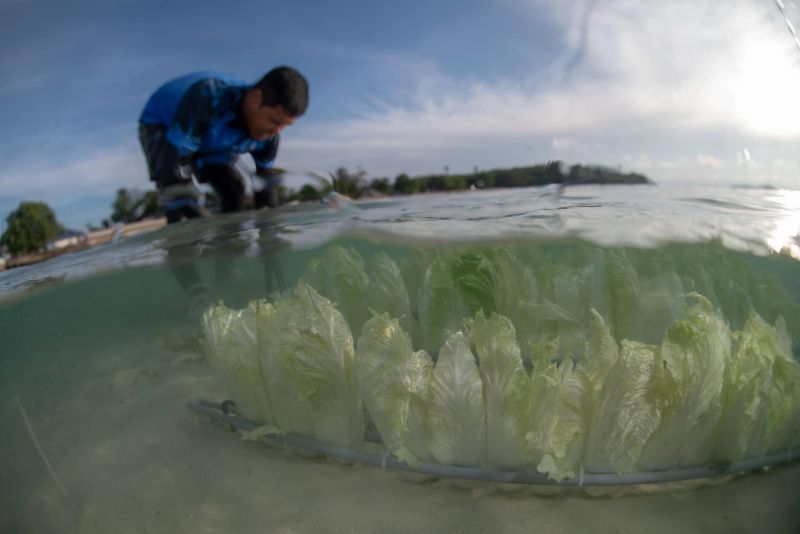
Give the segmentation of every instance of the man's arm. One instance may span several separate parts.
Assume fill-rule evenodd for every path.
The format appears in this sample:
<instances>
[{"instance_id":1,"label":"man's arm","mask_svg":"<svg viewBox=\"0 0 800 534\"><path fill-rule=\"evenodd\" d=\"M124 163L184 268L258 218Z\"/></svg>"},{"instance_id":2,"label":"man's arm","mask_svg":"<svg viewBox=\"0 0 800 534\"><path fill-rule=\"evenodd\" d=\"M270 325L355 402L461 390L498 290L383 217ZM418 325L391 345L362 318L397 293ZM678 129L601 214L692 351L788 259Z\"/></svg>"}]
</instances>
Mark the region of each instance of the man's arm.
<instances>
[{"instance_id":1,"label":"man's arm","mask_svg":"<svg viewBox=\"0 0 800 534\"><path fill-rule=\"evenodd\" d=\"M176 148L181 159L188 162L199 149L203 139L210 125L215 105L224 86L219 80L209 78L195 83L187 91L181 99L167 133L167 140Z\"/></svg>"},{"instance_id":2,"label":"man's arm","mask_svg":"<svg viewBox=\"0 0 800 534\"><path fill-rule=\"evenodd\" d=\"M160 188L176 184L185 184L191 181L191 171L190 164L201 143L210 123L216 96L219 92L218 81L213 79L207 79L198 82L191 86L181 99L172 121L164 133L157 133L166 137L153 144L152 175Z\"/></svg>"}]
</instances>

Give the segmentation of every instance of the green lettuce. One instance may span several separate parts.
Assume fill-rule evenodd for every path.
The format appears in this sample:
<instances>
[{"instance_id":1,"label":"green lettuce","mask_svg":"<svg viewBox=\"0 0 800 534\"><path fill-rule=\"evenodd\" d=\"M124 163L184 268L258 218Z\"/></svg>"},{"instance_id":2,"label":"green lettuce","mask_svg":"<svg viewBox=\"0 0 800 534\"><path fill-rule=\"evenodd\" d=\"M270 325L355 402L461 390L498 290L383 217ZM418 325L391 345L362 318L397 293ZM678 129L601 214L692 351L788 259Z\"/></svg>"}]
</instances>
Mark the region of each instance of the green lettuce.
<instances>
[{"instance_id":1,"label":"green lettuce","mask_svg":"<svg viewBox=\"0 0 800 534\"><path fill-rule=\"evenodd\" d=\"M384 252L380 252L372 257L369 265L368 276L369 280L366 292L366 307L374 313L380 313L387 312L389 316L397 318L404 330L412 332L413 319L410 306L409 296L398 264Z\"/></svg>"},{"instance_id":2,"label":"green lettuce","mask_svg":"<svg viewBox=\"0 0 800 534\"><path fill-rule=\"evenodd\" d=\"M357 446L363 441L363 410L355 372L353 339L346 321L342 315L327 298L321 296L309 286L299 281L292 297L277 302L261 316L266 334L262 339L261 355L263 372L275 416L275 425L284 430L312 436L340 446Z\"/></svg>"},{"instance_id":3,"label":"green lettuce","mask_svg":"<svg viewBox=\"0 0 800 534\"><path fill-rule=\"evenodd\" d=\"M450 269L450 261L442 255L436 255L426 271L422 286L419 290L418 303L419 308L418 313L421 337L420 342L423 348L430 352L435 352L441 347L450 332L458 331L463 319L468 313Z\"/></svg>"},{"instance_id":4,"label":"green lettuce","mask_svg":"<svg viewBox=\"0 0 800 534\"><path fill-rule=\"evenodd\" d=\"M716 456L722 460L731 462L739 458L758 456L765 454L769 448L770 437L767 433L769 400L772 392L782 393L774 384L774 369L779 350L774 330L753 311L741 332L734 333L735 346L730 360L726 366L723 399L723 412L720 424L720 438L717 443Z\"/></svg>"},{"instance_id":5,"label":"green lettuce","mask_svg":"<svg viewBox=\"0 0 800 534\"><path fill-rule=\"evenodd\" d=\"M582 462L586 430L584 406L586 394L586 383L582 373L574 365L570 357L564 360L534 367L531 383L531 412L529 426L530 430L526 433L527 451L538 471L545 473L555 481L576 476ZM517 469L523 466L518 464Z\"/></svg>"},{"instance_id":6,"label":"green lettuce","mask_svg":"<svg viewBox=\"0 0 800 534\"><path fill-rule=\"evenodd\" d=\"M482 383L475 358L470 349L468 340L463 333L457 332L450 336L439 352L428 391L427 406L427 415L430 432L430 453L435 461L444 464L481 467L486 457L486 417L482 393Z\"/></svg>"},{"instance_id":7,"label":"green lettuce","mask_svg":"<svg viewBox=\"0 0 800 534\"><path fill-rule=\"evenodd\" d=\"M648 469L665 469L705 465L711 460L716 442L718 425L722 414L722 391L726 362L731 356L731 332L720 314L704 296L694 293L688 296L691 303L684 319L676 322L668 331L656 359L653 388L657 406L661 416L660 425L645 447L639 464Z\"/></svg>"},{"instance_id":8,"label":"green lettuce","mask_svg":"<svg viewBox=\"0 0 800 534\"><path fill-rule=\"evenodd\" d=\"M530 379L524 368L514 328L509 319L494 313L487 319L480 310L468 324L470 341L475 348L478 357L486 419L487 465L492 468L503 469L518 469L527 463L526 437L530 423Z\"/></svg>"},{"instance_id":9,"label":"green lettuce","mask_svg":"<svg viewBox=\"0 0 800 534\"><path fill-rule=\"evenodd\" d=\"M756 312L752 312L741 332L737 332L730 373L726 374L725 412L721 429L723 439L720 439L719 456L730 461L737 458L761 456L798 444L798 424L800 420L800 365L792 359L783 319L779 319L774 327L770 326Z\"/></svg>"},{"instance_id":10,"label":"green lettuce","mask_svg":"<svg viewBox=\"0 0 800 534\"><path fill-rule=\"evenodd\" d=\"M738 258L713 246L685 255L680 248L667 252L556 244L527 249L500 247L418 252L398 262L381 252L371 257L367 269L356 250L333 245L312 263L292 294L278 295L276 303L254 302L242 311L213 306L203 317L211 363L246 417L281 430L306 434L338 445L355 447L361 444L366 412L390 453L411 464L422 461L516 471L536 469L559 481L586 472L619 473L701 466L775 453L800 445L800 365L794 358L784 315L796 333L797 305ZM360 332L355 348L351 332Z\"/></svg>"},{"instance_id":11,"label":"green lettuce","mask_svg":"<svg viewBox=\"0 0 800 534\"><path fill-rule=\"evenodd\" d=\"M254 301L242 310L230 309L221 304L212 305L203 315L202 321L211 363L242 414L247 418L260 423L269 424L273 422L273 413L262 374L261 362L258 351L258 338L261 332L260 324L257 318L259 309L271 306L265 301Z\"/></svg>"},{"instance_id":12,"label":"green lettuce","mask_svg":"<svg viewBox=\"0 0 800 534\"><path fill-rule=\"evenodd\" d=\"M321 258L312 260L307 268L304 280L320 294L334 302L347 321L352 332L358 332L369 316L369 312L364 304L369 284L369 278L366 272L362 256L354 248L348 248L338 245L332 245L326 249Z\"/></svg>"},{"instance_id":13,"label":"green lettuce","mask_svg":"<svg viewBox=\"0 0 800 534\"><path fill-rule=\"evenodd\" d=\"M473 252L467 251L457 255L448 261L448 267L456 289L460 295L467 314L472 315L478 311L482 311L485 315L496 311L496 303L495 298L498 293L497 288L498 284L495 267L486 254L478 251Z\"/></svg>"},{"instance_id":14,"label":"green lettuce","mask_svg":"<svg viewBox=\"0 0 800 534\"><path fill-rule=\"evenodd\" d=\"M398 321L384 313L373 316L364 326L356 349L356 362L357 374L365 407L389 452L410 464L430 459L430 433L426 418L426 403L433 370L432 358L424 351L413 351L410 337L401 327Z\"/></svg>"},{"instance_id":15,"label":"green lettuce","mask_svg":"<svg viewBox=\"0 0 800 534\"><path fill-rule=\"evenodd\" d=\"M651 398L652 379L655 368L657 348L637 342L624 340L618 358L602 377L594 378L603 382L599 389L595 381L591 405L587 406L591 419L590 430L586 445L585 467L587 471L602 473L622 473L636 470L644 448L659 426L661 413Z\"/></svg>"},{"instance_id":16,"label":"green lettuce","mask_svg":"<svg viewBox=\"0 0 800 534\"><path fill-rule=\"evenodd\" d=\"M660 415L651 398L651 386L655 365L656 348L624 339L621 352L600 314L592 308L584 356L582 363L587 386L585 411L588 430L585 446L584 468L587 472L618 473L635 471L644 446L658 427Z\"/></svg>"}]
</instances>

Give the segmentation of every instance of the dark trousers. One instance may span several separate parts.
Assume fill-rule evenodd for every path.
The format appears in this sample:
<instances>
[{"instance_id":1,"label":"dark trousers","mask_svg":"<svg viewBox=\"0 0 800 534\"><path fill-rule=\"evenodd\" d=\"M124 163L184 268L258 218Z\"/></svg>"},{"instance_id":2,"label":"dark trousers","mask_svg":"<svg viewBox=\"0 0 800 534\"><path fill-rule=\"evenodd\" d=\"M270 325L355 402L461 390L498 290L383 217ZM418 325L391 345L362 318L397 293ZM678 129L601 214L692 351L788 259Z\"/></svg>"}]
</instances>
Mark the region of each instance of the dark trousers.
<instances>
[{"instance_id":1,"label":"dark trousers","mask_svg":"<svg viewBox=\"0 0 800 534\"><path fill-rule=\"evenodd\" d=\"M155 182L160 191L174 185L192 183L188 172L190 168L200 183L209 183L219 199L220 209L223 213L239 212L247 208L245 178L233 163L227 164L206 164L198 160L181 161L175 148L166 138L167 127L161 125L139 124L139 137L147 162L151 180ZM186 218L203 216L203 211L187 203L183 205L178 204L177 208L166 212L168 223L176 222ZM254 193L253 204L256 209L266 206L273 207L277 205L277 188L266 188Z\"/></svg>"}]
</instances>

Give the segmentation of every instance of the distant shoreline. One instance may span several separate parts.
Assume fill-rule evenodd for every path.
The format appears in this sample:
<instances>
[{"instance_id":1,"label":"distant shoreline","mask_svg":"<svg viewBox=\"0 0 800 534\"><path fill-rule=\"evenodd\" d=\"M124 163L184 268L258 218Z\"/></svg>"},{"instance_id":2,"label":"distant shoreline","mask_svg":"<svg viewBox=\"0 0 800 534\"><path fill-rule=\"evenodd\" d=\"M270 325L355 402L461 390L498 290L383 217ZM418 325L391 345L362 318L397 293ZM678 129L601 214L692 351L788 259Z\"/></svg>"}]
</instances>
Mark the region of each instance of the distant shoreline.
<instances>
[{"instance_id":1,"label":"distant shoreline","mask_svg":"<svg viewBox=\"0 0 800 534\"><path fill-rule=\"evenodd\" d=\"M653 181L639 173L624 173L618 169L596 165L572 165L566 175L562 170L562 164L559 160L539 165L478 171L468 174L423 175L412 178L404 174L398 176L388 190L381 190L371 186L356 189L353 194L346 190L336 192L354 200L366 200L378 197L403 196L421 194L528 187L537 187L555 184L566 186L585 185L654 185ZM17 256L0 263L0 271L35 264L65 254L79 251L110 242L119 237L132 235L161 228L166 225L166 219L162 217L125 224L118 224L111 227L93 231L51 244L52 249ZM289 197L290 203L313 200Z\"/></svg>"},{"instance_id":2,"label":"distant shoreline","mask_svg":"<svg viewBox=\"0 0 800 534\"><path fill-rule=\"evenodd\" d=\"M111 242L119 237L135 235L141 233L158 229L166 225L166 218L162 217L155 219L148 219L127 224L118 224L108 228L87 232L50 250L20 255L10 258L4 265L0 264L0 271L36 264L65 254L77 252Z\"/></svg>"},{"instance_id":3,"label":"distant shoreline","mask_svg":"<svg viewBox=\"0 0 800 534\"><path fill-rule=\"evenodd\" d=\"M572 165L567 172L562 171L563 163L557 160L530 166L494 169L481 171L475 168L472 173L451 174L446 166L445 173L416 176L412 177L404 173L397 176L392 181L388 178L374 178L367 184L365 171L351 172L342 167L330 176L333 180L332 189L338 193L347 195L353 199L392 195L410 195L422 193L525 187L535 187L556 184L565 186L582 185L655 185L652 180L640 173L626 173L619 169L598 165ZM307 184L299 191L292 191L286 196L287 200L317 200L326 194L326 189L320 190Z\"/></svg>"}]
</instances>

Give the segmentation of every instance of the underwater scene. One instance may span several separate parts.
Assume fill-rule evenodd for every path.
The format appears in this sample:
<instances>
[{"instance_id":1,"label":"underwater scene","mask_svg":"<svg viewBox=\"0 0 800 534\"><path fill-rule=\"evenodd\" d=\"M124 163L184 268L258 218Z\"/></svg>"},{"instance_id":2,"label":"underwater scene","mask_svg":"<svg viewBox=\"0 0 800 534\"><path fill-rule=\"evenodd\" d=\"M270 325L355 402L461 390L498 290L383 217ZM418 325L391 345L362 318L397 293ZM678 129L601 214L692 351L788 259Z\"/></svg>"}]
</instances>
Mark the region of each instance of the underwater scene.
<instances>
[{"instance_id":1,"label":"underwater scene","mask_svg":"<svg viewBox=\"0 0 800 534\"><path fill-rule=\"evenodd\" d=\"M447 194L357 202L331 197L328 202L186 222L32 266L0 273L0 408L5 423L0 445L0 532L152 532L503 531L792 532L800 528L800 300L798 191L649 186L581 186Z\"/></svg>"}]
</instances>

